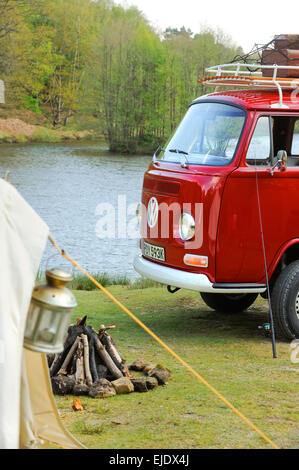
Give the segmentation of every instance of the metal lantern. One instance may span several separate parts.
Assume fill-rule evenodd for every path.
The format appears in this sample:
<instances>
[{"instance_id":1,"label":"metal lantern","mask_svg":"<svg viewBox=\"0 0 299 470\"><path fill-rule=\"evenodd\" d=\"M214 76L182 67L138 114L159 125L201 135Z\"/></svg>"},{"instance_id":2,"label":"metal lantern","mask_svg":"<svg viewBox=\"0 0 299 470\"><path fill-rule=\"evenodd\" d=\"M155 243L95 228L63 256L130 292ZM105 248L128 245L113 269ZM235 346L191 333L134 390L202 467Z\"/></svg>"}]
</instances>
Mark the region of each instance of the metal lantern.
<instances>
[{"instance_id":1,"label":"metal lantern","mask_svg":"<svg viewBox=\"0 0 299 470\"><path fill-rule=\"evenodd\" d=\"M47 284L34 286L31 302L28 313L24 339L24 347L33 351L45 353L57 353L63 351L63 344L70 321L73 308L77 306L76 300L73 294L65 285L73 279L73 276L60 269L57 268L45 271Z\"/></svg>"}]
</instances>

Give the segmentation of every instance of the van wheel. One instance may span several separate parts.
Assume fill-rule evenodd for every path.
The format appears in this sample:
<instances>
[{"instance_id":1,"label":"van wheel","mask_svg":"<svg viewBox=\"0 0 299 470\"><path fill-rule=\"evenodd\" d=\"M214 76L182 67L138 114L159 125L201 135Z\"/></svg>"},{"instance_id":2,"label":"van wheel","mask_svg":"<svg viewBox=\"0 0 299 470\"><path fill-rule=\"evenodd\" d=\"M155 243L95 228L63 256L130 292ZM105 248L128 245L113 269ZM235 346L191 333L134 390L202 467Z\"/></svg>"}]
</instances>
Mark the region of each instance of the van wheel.
<instances>
[{"instance_id":1,"label":"van wheel","mask_svg":"<svg viewBox=\"0 0 299 470\"><path fill-rule=\"evenodd\" d=\"M272 297L271 301L273 313L274 323L277 329L277 333L281 333L285 338L290 339L299 338L299 261L295 261L290 264L281 272L274 285L272 292Z\"/></svg>"},{"instance_id":2,"label":"van wheel","mask_svg":"<svg viewBox=\"0 0 299 470\"><path fill-rule=\"evenodd\" d=\"M250 294L228 294L200 293L203 300L209 307L219 312L226 313L237 313L246 310L249 306L253 304L256 299L258 295L254 293Z\"/></svg>"}]
</instances>

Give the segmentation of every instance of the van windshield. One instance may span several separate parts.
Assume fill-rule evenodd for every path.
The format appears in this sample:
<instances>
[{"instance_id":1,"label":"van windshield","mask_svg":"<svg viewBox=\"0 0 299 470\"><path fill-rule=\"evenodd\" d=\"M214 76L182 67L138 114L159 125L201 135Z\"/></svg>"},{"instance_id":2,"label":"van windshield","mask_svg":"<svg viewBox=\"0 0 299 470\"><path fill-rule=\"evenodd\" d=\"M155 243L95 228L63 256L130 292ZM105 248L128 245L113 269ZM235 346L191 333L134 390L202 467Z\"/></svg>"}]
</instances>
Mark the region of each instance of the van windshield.
<instances>
[{"instance_id":1,"label":"van windshield","mask_svg":"<svg viewBox=\"0 0 299 470\"><path fill-rule=\"evenodd\" d=\"M156 157L166 161L177 163L186 162L197 165L214 166L224 166L230 163L234 157L244 124L246 116L245 111L237 107L225 104L215 103L195 103L189 109L173 136L161 152Z\"/></svg>"}]
</instances>

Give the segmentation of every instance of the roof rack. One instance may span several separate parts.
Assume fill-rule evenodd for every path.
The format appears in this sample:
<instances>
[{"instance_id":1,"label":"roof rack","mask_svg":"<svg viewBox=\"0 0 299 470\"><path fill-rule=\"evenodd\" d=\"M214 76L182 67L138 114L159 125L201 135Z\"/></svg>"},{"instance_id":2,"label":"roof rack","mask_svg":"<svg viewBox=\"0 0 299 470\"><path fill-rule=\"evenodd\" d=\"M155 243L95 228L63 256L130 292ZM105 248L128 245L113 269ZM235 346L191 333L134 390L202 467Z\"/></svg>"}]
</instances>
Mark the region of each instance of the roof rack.
<instances>
[{"instance_id":1,"label":"roof rack","mask_svg":"<svg viewBox=\"0 0 299 470\"><path fill-rule=\"evenodd\" d=\"M263 65L256 63L232 63L228 64L222 64L206 68L205 71L214 75L197 80L206 85L219 87L220 86L231 86L255 88L277 89L279 94L279 102L271 105L272 108L289 108L286 104L283 103L283 89L299 89L299 66L291 66L272 64L274 65ZM288 71L292 70L292 73L298 74L298 78L287 78L277 76L280 70ZM263 69L273 70L272 76L263 76Z\"/></svg>"}]
</instances>

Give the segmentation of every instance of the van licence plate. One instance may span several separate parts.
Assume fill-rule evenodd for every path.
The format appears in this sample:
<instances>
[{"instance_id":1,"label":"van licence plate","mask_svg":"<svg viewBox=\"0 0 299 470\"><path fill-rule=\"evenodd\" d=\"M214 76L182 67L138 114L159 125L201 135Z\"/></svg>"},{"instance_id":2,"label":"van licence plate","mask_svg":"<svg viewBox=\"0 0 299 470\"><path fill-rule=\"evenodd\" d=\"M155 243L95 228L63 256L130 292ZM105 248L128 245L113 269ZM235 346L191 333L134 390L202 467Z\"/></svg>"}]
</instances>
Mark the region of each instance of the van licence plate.
<instances>
[{"instance_id":1,"label":"van licence plate","mask_svg":"<svg viewBox=\"0 0 299 470\"><path fill-rule=\"evenodd\" d=\"M147 257L157 260L161 261L165 261L165 249L162 247L157 246L149 244L146 242L144 242L144 255Z\"/></svg>"}]
</instances>

